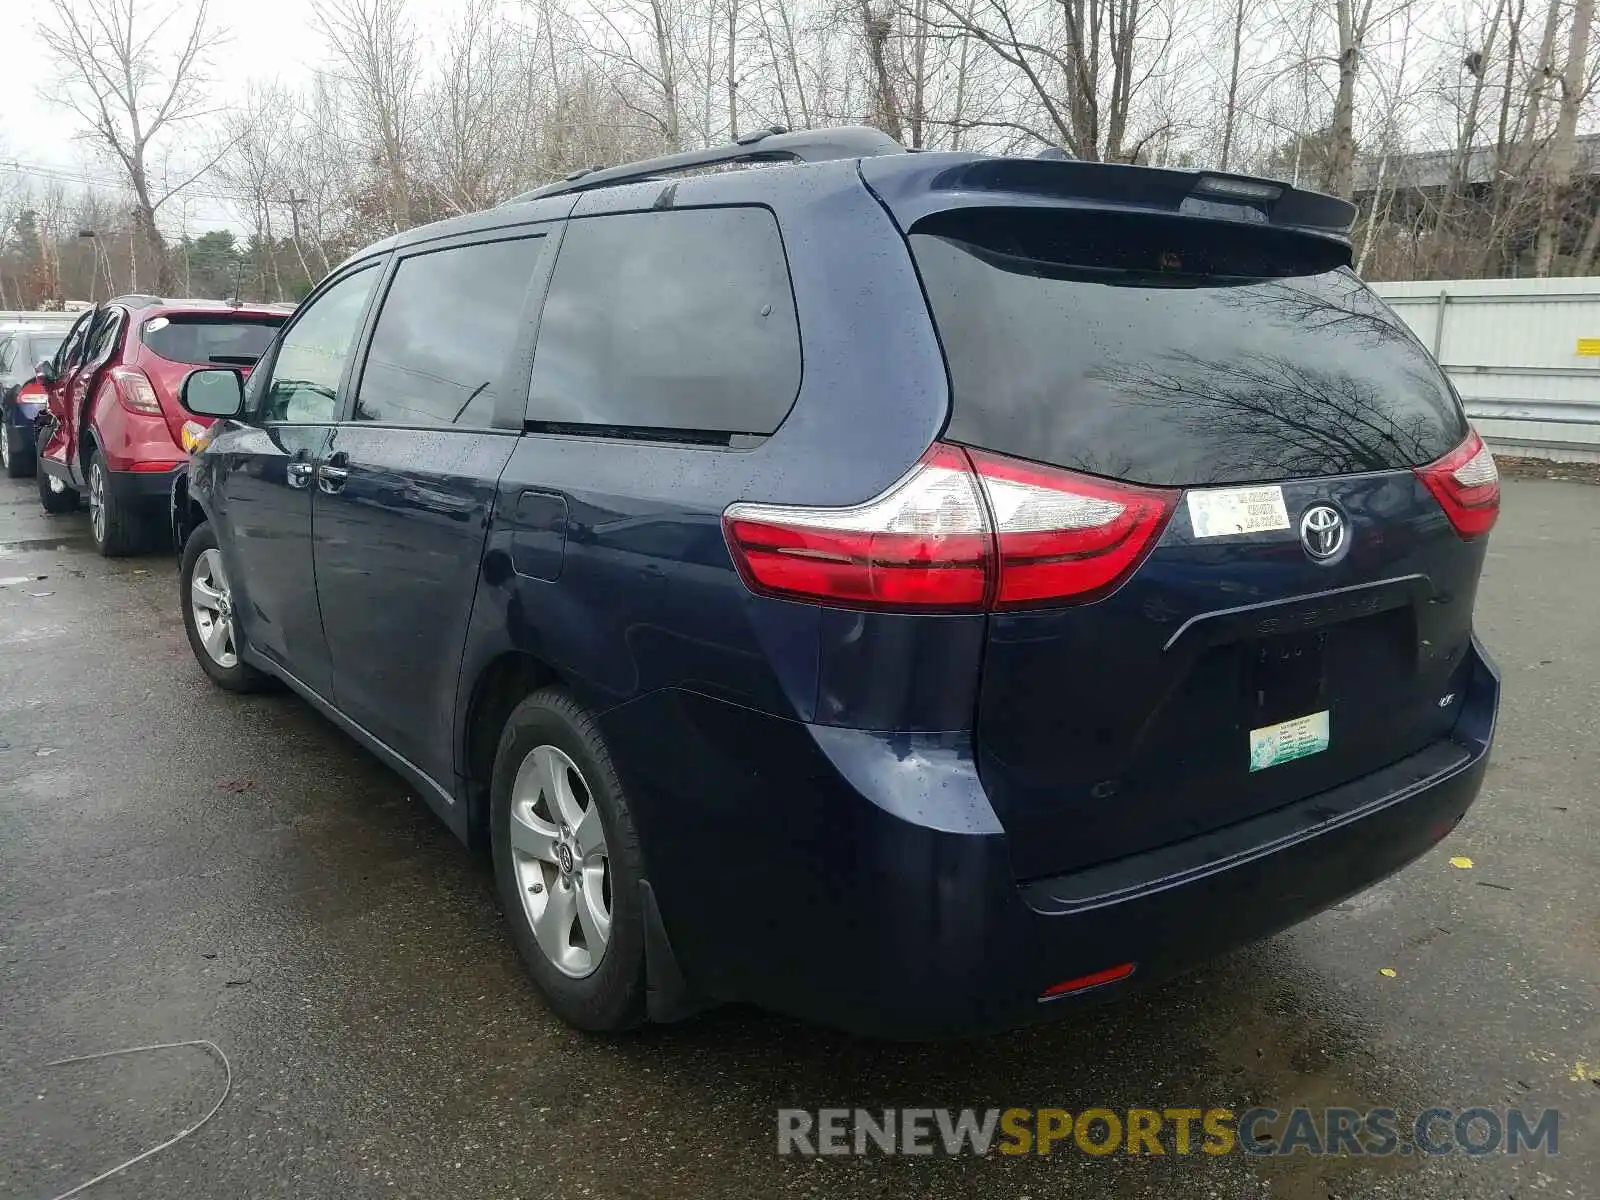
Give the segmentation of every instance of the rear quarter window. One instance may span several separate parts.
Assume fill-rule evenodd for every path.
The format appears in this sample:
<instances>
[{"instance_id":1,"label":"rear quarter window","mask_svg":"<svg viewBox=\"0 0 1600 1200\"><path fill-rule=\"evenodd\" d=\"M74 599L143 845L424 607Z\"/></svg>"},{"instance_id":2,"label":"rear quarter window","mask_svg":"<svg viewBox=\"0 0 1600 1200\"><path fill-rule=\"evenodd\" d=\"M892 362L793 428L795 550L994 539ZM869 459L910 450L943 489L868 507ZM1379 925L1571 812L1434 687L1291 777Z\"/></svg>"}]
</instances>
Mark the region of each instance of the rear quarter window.
<instances>
[{"instance_id":1,"label":"rear quarter window","mask_svg":"<svg viewBox=\"0 0 1600 1200\"><path fill-rule=\"evenodd\" d=\"M775 217L763 207L737 207L598 216L573 220L567 228L540 321L527 413L529 422L556 428L579 426L621 433L646 430L683 431L699 434L771 434L785 418L798 392L801 372L800 340L786 258Z\"/></svg>"},{"instance_id":2,"label":"rear quarter window","mask_svg":"<svg viewBox=\"0 0 1600 1200\"><path fill-rule=\"evenodd\" d=\"M947 358L953 393L949 436L955 440L1103 476L1162 486L1240 483L1363 472L1421 465L1449 452L1466 434L1465 419L1444 375L1406 328L1352 272L1292 261L1291 242L1270 254L1271 242L1247 230L1219 230L1214 222L1053 212L968 216L914 230L910 240Z\"/></svg>"},{"instance_id":3,"label":"rear quarter window","mask_svg":"<svg viewBox=\"0 0 1600 1200\"><path fill-rule=\"evenodd\" d=\"M143 323L140 334L143 344L156 355L171 362L194 365L248 366L254 364L270 345L284 319L276 317L254 317L245 319L217 316L179 315L151 317Z\"/></svg>"}]
</instances>

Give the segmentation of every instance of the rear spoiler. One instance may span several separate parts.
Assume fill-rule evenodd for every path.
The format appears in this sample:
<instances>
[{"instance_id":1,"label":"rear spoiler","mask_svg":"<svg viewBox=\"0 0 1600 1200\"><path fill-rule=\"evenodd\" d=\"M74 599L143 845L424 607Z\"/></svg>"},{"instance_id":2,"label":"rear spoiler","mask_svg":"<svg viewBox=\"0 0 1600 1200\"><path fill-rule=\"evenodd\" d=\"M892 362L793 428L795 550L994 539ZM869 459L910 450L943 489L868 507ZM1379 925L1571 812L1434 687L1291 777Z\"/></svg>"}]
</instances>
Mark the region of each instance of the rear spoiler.
<instances>
[{"instance_id":1,"label":"rear spoiler","mask_svg":"<svg viewBox=\"0 0 1600 1200\"><path fill-rule=\"evenodd\" d=\"M1357 209L1345 200L1271 180L1219 172L1189 171L1056 159L1020 159L956 153L924 153L861 159L860 174L906 232L922 217L963 207L1014 207L1065 206L1125 211L1148 211L1269 226L1347 244Z\"/></svg>"}]
</instances>

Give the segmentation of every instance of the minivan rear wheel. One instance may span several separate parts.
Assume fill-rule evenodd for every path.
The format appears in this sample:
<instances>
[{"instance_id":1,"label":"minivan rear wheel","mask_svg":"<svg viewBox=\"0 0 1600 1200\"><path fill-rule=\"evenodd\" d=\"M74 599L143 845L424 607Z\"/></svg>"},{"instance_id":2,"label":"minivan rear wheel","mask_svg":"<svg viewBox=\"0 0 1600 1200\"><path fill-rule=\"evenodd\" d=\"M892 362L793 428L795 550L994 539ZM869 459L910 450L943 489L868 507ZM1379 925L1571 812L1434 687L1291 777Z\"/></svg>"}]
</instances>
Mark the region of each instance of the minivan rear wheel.
<instances>
[{"instance_id":1,"label":"minivan rear wheel","mask_svg":"<svg viewBox=\"0 0 1600 1200\"><path fill-rule=\"evenodd\" d=\"M604 742L590 715L563 688L549 687L530 695L511 712L498 745L491 789L491 838L496 880L514 944L554 1011L570 1024L595 1032L619 1032L639 1025L645 1017L644 939L639 884L643 874L636 836L621 783Z\"/></svg>"}]
</instances>

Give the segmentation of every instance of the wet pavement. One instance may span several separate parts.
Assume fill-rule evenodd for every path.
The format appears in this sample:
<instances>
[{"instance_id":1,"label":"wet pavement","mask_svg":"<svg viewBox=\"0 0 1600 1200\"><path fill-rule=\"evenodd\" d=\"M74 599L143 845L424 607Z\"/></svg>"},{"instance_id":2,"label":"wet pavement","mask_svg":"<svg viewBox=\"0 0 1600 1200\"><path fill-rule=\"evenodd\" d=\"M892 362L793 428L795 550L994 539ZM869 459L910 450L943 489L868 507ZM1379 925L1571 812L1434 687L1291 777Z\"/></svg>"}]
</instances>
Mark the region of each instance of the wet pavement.
<instances>
[{"instance_id":1,"label":"wet pavement","mask_svg":"<svg viewBox=\"0 0 1600 1200\"><path fill-rule=\"evenodd\" d=\"M1485 792L1454 836L1398 877L1293 931L1113 1008L1081 1010L1058 1025L982 1042L927 1047L875 1045L737 1008L614 1042L580 1036L549 1016L504 939L489 874L395 777L290 695L234 698L212 689L192 660L177 614L175 568L166 556L108 562L93 554L83 516L45 518L29 481L0 480L0 1196L52 1197L197 1121L222 1093L223 1071L203 1050L185 1049L51 1067L58 1058L144 1044L211 1038L230 1060L233 1090L200 1132L92 1189L91 1197L1009 1197L1515 1197L1600 1195L1600 562L1600 489L1574 483L1510 480L1479 603L1479 628L1505 674L1503 718ZM1382 1158L1090 1157L1066 1145L1047 1158L778 1159L777 1107L993 1106L1289 1108L1332 1104L1417 1111L1428 1106L1561 1109L1559 1154Z\"/></svg>"}]
</instances>

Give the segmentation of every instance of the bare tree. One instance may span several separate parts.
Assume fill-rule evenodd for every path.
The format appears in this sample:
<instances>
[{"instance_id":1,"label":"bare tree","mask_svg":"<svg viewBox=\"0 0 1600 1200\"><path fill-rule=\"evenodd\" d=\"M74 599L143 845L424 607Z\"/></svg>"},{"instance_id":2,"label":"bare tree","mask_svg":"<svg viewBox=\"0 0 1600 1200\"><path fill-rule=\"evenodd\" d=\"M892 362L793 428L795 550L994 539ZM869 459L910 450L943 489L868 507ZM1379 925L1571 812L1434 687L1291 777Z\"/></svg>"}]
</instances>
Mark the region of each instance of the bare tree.
<instances>
[{"instance_id":1,"label":"bare tree","mask_svg":"<svg viewBox=\"0 0 1600 1200\"><path fill-rule=\"evenodd\" d=\"M338 77L345 87L355 115L383 173L388 212L394 228L403 229L413 224L410 173L422 75L422 61L415 30L405 10L404 0L315 0L314 12L336 62Z\"/></svg>"},{"instance_id":2,"label":"bare tree","mask_svg":"<svg viewBox=\"0 0 1600 1200\"><path fill-rule=\"evenodd\" d=\"M156 216L163 204L211 167L210 161L179 182L153 180L150 167L154 144L173 127L202 115L208 82L205 73L208 51L218 43L219 31L210 24L207 0L197 0L176 38L167 36L179 9L154 10L151 0L43 0L48 9L39 26L40 36L65 79L56 97L84 120L87 135L122 167L133 195L140 235L155 270L157 290L170 292L176 284Z\"/></svg>"},{"instance_id":3,"label":"bare tree","mask_svg":"<svg viewBox=\"0 0 1600 1200\"><path fill-rule=\"evenodd\" d=\"M1015 72L1014 85L1024 99L1009 116L968 121L968 128L1006 129L1045 144L1064 146L1081 159L1131 162L1141 156L1154 128L1133 134L1135 100L1171 45L1170 9L1157 0L979 0L928 0L927 22L933 31L946 35L962 34L976 40Z\"/></svg>"},{"instance_id":4,"label":"bare tree","mask_svg":"<svg viewBox=\"0 0 1600 1200\"><path fill-rule=\"evenodd\" d=\"M1572 201L1572 177L1576 152L1576 132L1580 107L1587 94L1589 83L1587 60L1595 0L1574 0L1568 46L1560 81L1560 95L1556 126L1544 172L1542 204L1535 251L1534 273L1541 277L1550 275Z\"/></svg>"}]
</instances>

